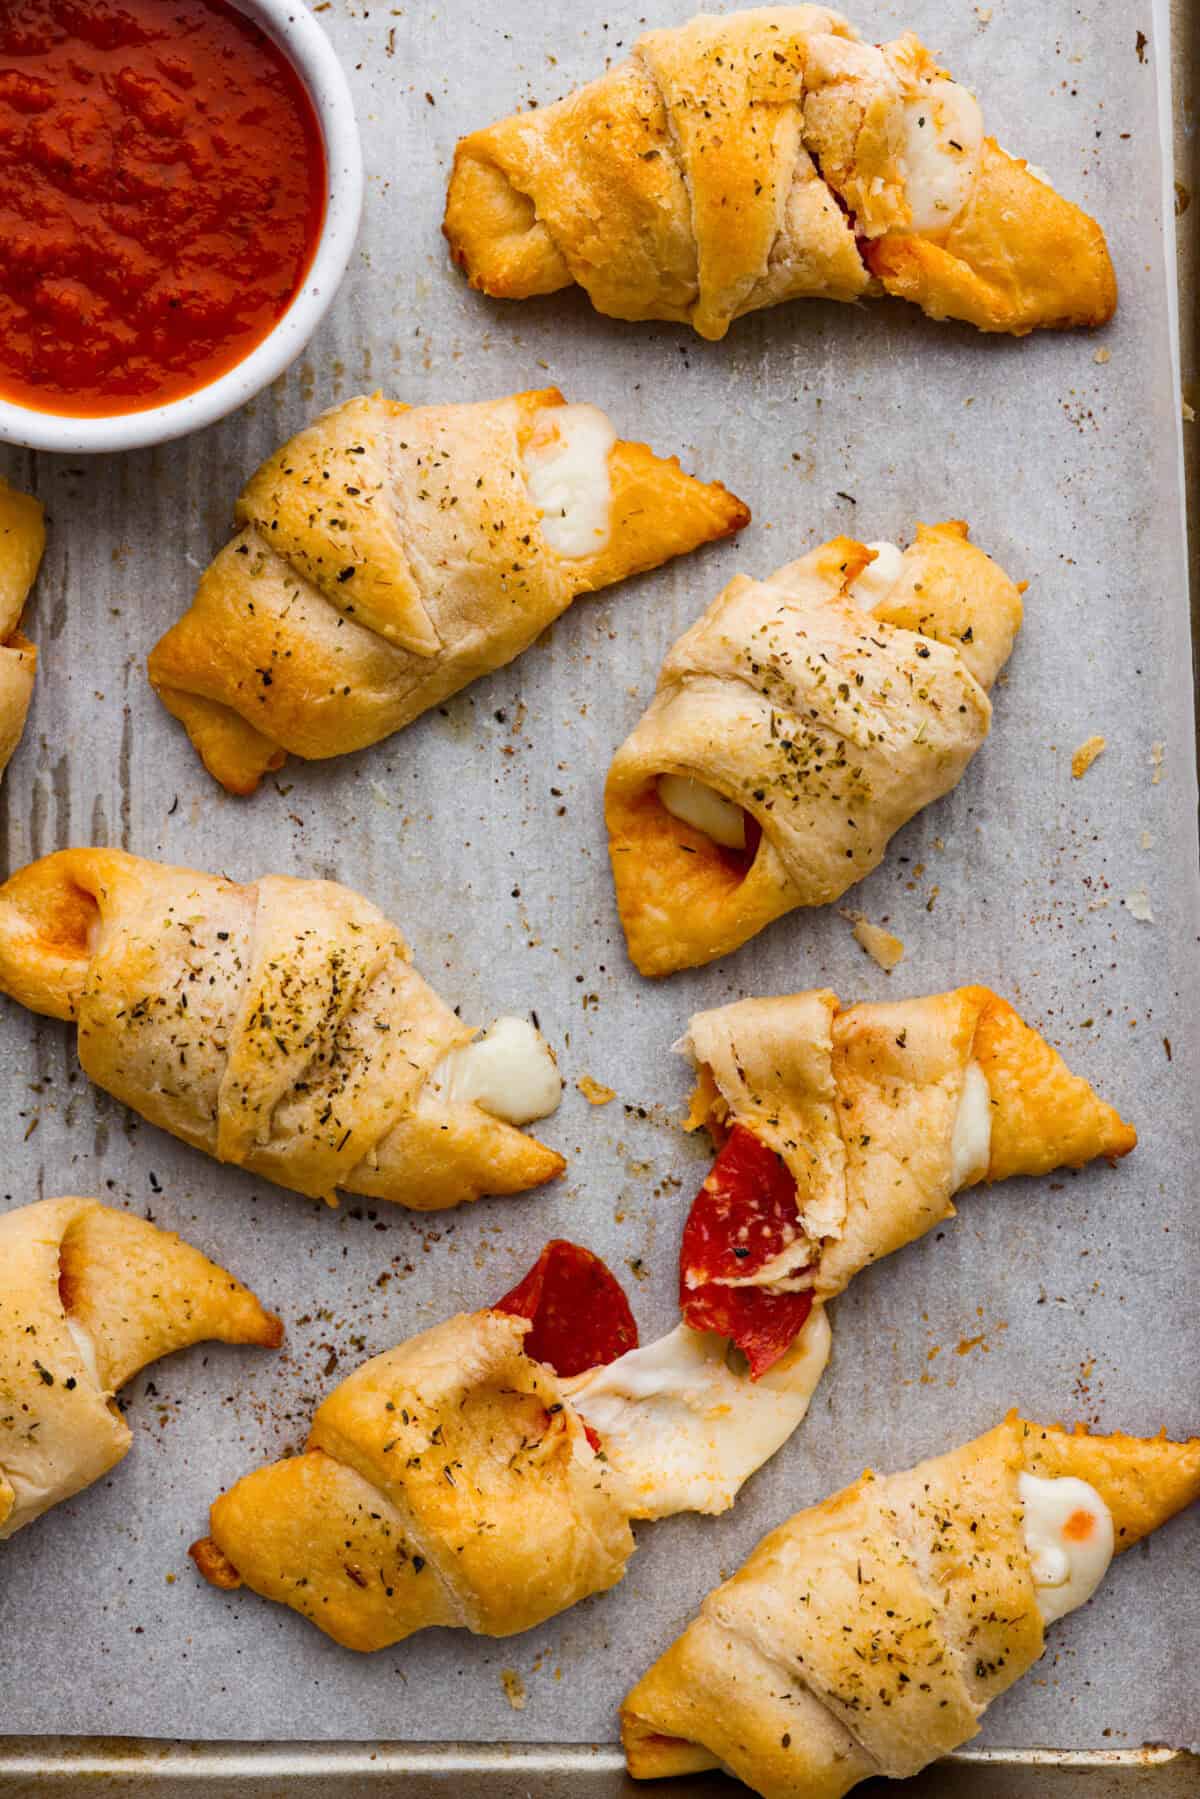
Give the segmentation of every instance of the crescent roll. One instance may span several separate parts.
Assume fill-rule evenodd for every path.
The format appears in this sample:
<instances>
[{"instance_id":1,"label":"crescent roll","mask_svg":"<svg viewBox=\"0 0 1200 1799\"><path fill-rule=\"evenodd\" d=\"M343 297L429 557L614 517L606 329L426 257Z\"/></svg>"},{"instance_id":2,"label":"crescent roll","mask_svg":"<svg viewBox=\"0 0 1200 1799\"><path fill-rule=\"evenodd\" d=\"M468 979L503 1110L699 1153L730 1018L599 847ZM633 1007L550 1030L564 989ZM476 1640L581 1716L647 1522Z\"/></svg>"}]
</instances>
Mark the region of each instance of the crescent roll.
<instances>
[{"instance_id":1,"label":"crescent roll","mask_svg":"<svg viewBox=\"0 0 1200 1799\"><path fill-rule=\"evenodd\" d=\"M191 1550L203 1576L219 1587L243 1584L298 1611L346 1647L370 1652L432 1625L454 1625L494 1637L520 1632L620 1580L634 1547L632 1532L579 1418L550 1366L522 1352L529 1320L494 1310L456 1316L364 1364L320 1404L303 1454L265 1467L243 1478L211 1507L209 1536Z\"/></svg>"},{"instance_id":2,"label":"crescent roll","mask_svg":"<svg viewBox=\"0 0 1200 1799\"><path fill-rule=\"evenodd\" d=\"M684 1230L680 1297L685 1320L702 1328L723 1329L748 1352L752 1368L769 1367L808 1313L803 1300L828 1301L862 1269L954 1216L953 1194L975 1185L1123 1156L1136 1145L1136 1134L1001 996L976 985L922 998L843 1007L828 989L738 1002L693 1016L679 1047L698 1071L687 1128L707 1127L721 1151Z\"/></svg>"},{"instance_id":3,"label":"crescent roll","mask_svg":"<svg viewBox=\"0 0 1200 1799\"><path fill-rule=\"evenodd\" d=\"M281 1323L238 1281L174 1234L90 1198L68 1197L37 1202L0 1216L0 1540L105 1475L128 1452L133 1437L112 1396L143 1367L176 1350L210 1339L276 1348L282 1340Z\"/></svg>"},{"instance_id":4,"label":"crescent roll","mask_svg":"<svg viewBox=\"0 0 1200 1799\"><path fill-rule=\"evenodd\" d=\"M646 33L602 77L554 104L519 113L458 142L443 229L472 285L496 297L520 299L581 285L598 311L620 319L686 322L705 338L718 339L744 314L803 296L845 301L887 293L912 301L933 318L962 319L985 331L1024 335L1035 328L1101 324L1116 308L1116 283L1104 236L1098 224L1052 188L1049 178L984 135L981 107L967 88L957 85L911 32L882 45L864 43L847 20L822 5L758 7Z\"/></svg>"},{"instance_id":5,"label":"crescent roll","mask_svg":"<svg viewBox=\"0 0 1200 1799\"><path fill-rule=\"evenodd\" d=\"M423 1210L444 1208L486 1193L519 1193L560 1173L563 1159L514 1126L548 1114L558 1104L562 1086L550 1051L533 1027L521 1019L502 1019L479 1041L413 968L405 938L370 902L333 882L269 876L247 885L97 847L62 851L29 865L0 886L0 989L37 1012L77 1023L79 1060L89 1077L150 1121L196 1147L299 1193L333 1202L338 1189Z\"/></svg>"},{"instance_id":6,"label":"crescent roll","mask_svg":"<svg viewBox=\"0 0 1200 1799\"><path fill-rule=\"evenodd\" d=\"M954 522L919 527L909 549L835 538L761 582L737 576L667 654L652 704L613 759L606 787L606 818L618 907L632 960L643 975L657 976L713 960L737 948L775 919L795 908L830 904L880 864L892 836L921 809L954 788L991 727L989 689L1010 654L1022 617L1021 589Z\"/></svg>"},{"instance_id":7,"label":"crescent roll","mask_svg":"<svg viewBox=\"0 0 1200 1799\"><path fill-rule=\"evenodd\" d=\"M488 402L410 407L377 395L350 400L295 437L257 470L236 505L239 533L209 565L189 610L151 651L148 676L165 705L182 722L210 773L233 793L250 793L287 755L324 759L373 744L523 652L579 595L600 589L744 527L748 509L718 484L701 482L641 444L621 441L604 413L549 388Z\"/></svg>"},{"instance_id":8,"label":"crescent roll","mask_svg":"<svg viewBox=\"0 0 1200 1799\"><path fill-rule=\"evenodd\" d=\"M45 542L44 513L39 501L15 490L0 477L0 773L1 777L23 734L32 695L38 652L20 630L21 617L41 563Z\"/></svg>"},{"instance_id":9,"label":"crescent roll","mask_svg":"<svg viewBox=\"0 0 1200 1799\"><path fill-rule=\"evenodd\" d=\"M636 1324L621 1288L603 1262L577 1244L550 1242L524 1280L492 1308L457 1316L361 1366L318 1407L304 1454L263 1467L238 1482L210 1508L210 1533L190 1550L204 1578L220 1588L242 1585L293 1608L346 1647L364 1651L385 1647L428 1625L454 1625L494 1637L525 1630L620 1580L635 1546L629 1522L683 1511L720 1512L801 1421L828 1354L829 1334L820 1307L787 1361L756 1386L729 1367L726 1343L680 1326L658 1342L639 1349Z\"/></svg>"},{"instance_id":10,"label":"crescent roll","mask_svg":"<svg viewBox=\"0 0 1200 1799\"><path fill-rule=\"evenodd\" d=\"M622 1734L630 1774L642 1779L678 1776L722 1766L765 1799L837 1799L873 1775L904 1779L975 1737L983 1711L1040 1659L1048 1625L1089 1599L1112 1559L1200 1496L1200 1442L1096 1435L1028 1422L1014 1414L988 1434L904 1473L863 1476L849 1488L794 1516L763 1540L738 1572L706 1598L698 1616L630 1692L622 1708Z\"/></svg>"}]
</instances>

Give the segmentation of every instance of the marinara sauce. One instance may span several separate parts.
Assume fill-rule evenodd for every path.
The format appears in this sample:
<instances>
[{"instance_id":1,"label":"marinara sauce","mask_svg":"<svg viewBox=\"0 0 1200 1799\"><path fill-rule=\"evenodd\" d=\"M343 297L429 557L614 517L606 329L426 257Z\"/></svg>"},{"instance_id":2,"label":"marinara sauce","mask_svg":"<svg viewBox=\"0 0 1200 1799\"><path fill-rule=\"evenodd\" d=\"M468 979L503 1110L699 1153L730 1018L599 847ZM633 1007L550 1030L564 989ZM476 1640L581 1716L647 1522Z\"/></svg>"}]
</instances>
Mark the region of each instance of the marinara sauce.
<instances>
[{"instance_id":1,"label":"marinara sauce","mask_svg":"<svg viewBox=\"0 0 1200 1799\"><path fill-rule=\"evenodd\" d=\"M46 412L96 416L143 410L201 388L245 357L282 316L306 275L321 232L326 187L323 139L311 101L289 61L264 32L223 0L0 0L0 396Z\"/></svg>"}]
</instances>

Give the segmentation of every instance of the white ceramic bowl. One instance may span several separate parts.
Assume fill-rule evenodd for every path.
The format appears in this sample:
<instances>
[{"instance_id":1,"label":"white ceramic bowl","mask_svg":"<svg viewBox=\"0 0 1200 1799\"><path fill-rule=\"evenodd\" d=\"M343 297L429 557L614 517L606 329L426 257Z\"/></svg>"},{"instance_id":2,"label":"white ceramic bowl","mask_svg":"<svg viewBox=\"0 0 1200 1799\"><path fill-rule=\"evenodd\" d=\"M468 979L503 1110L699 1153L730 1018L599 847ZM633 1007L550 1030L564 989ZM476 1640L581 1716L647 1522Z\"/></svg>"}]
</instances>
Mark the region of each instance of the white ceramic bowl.
<instances>
[{"instance_id":1,"label":"white ceramic bowl","mask_svg":"<svg viewBox=\"0 0 1200 1799\"><path fill-rule=\"evenodd\" d=\"M301 352L333 301L356 241L363 196L362 154L351 94L344 72L325 35L300 0L232 0L238 9L259 24L288 56L311 97L323 133L327 173L326 213L321 236L309 272L289 307L270 333L238 364L199 390L160 406L104 417L78 417L44 412L0 398L0 443L69 454L120 452L162 443L205 427L238 408L277 378Z\"/></svg>"}]
</instances>

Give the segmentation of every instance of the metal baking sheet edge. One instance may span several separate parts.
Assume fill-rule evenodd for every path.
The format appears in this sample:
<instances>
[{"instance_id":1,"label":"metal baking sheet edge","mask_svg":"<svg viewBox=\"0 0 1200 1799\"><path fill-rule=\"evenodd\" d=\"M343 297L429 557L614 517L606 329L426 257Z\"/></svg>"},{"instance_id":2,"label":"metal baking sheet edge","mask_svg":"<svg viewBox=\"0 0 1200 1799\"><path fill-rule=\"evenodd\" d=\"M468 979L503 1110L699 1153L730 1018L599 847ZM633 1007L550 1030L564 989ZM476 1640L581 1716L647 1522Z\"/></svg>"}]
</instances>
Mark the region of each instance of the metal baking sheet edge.
<instances>
[{"instance_id":1,"label":"metal baking sheet edge","mask_svg":"<svg viewBox=\"0 0 1200 1799\"><path fill-rule=\"evenodd\" d=\"M0 1795L12 1799L29 1792L74 1792L96 1784L106 1795L169 1793L172 1799L238 1799L250 1791L256 1799L301 1793L349 1799L389 1792L413 1799L589 1799L702 1799L735 1789L719 1774L655 1783L652 1788L629 1780L617 1748L569 1745L471 1746L399 1744L287 1745L171 1744L93 1739L14 1739L0 1758ZM1200 1790L1200 1757L1167 1748L1067 1753L1052 1750L962 1752L932 1767L902 1790L920 1799L1114 1799L1149 1791L1158 1799L1193 1799ZM863 1799L899 1791L895 1783L879 1781L862 1786Z\"/></svg>"},{"instance_id":2,"label":"metal baking sheet edge","mask_svg":"<svg viewBox=\"0 0 1200 1799\"><path fill-rule=\"evenodd\" d=\"M699 1799L735 1788L718 1774L642 1786L626 1777L622 1753L614 1746L558 1745L468 1745L399 1743L293 1744L166 1743L148 1739L9 1737L0 1734L0 1799L97 1787L115 1799L154 1792L162 1799L237 1799L303 1793L347 1799L388 1790L409 1799L535 1799L624 1799L653 1791L656 1799ZM1169 26L1173 51L1161 116L1174 124L1164 168L1169 200L1164 216L1177 218L1178 311L1175 323L1184 424L1181 446L1185 469L1194 662L1200 694L1200 425L1200 241L1200 153L1196 133L1196 91L1200 78L1200 4L1195 0L1154 0L1155 26ZM916 1799L1122 1799L1124 1795L1149 1792L1157 1799L1196 1799L1200 1792L1200 1753L1151 1744L1140 1749L1065 1752L1047 1749L962 1751L934 1765L902 1788ZM899 1790L894 1782L877 1781L862 1786L863 1798ZM1197 704L1197 753L1200 760L1200 708Z\"/></svg>"}]
</instances>

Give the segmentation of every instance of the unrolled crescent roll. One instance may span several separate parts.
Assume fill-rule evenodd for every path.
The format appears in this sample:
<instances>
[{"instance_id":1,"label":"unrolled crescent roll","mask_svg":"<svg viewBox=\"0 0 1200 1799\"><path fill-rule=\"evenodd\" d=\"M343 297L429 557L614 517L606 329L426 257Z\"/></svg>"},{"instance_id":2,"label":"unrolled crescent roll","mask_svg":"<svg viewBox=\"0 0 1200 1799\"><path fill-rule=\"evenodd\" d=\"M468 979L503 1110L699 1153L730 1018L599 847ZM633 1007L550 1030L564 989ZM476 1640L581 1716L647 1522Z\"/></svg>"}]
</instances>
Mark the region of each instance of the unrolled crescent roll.
<instances>
[{"instance_id":1,"label":"unrolled crescent roll","mask_svg":"<svg viewBox=\"0 0 1200 1799\"><path fill-rule=\"evenodd\" d=\"M475 287L497 297L520 299L581 285L599 312L622 319L684 322L716 340L743 314L804 296L847 302L886 292L914 302L932 317L966 320L985 331L1023 335L1035 328L1102 324L1116 309L1116 283L1104 236L1096 222L1055 191L1047 176L984 135L981 107L910 33L882 46L863 42L843 17L820 5L754 8L648 32L603 76L554 104L515 114L458 142L443 226L454 257Z\"/></svg>"},{"instance_id":2,"label":"unrolled crescent roll","mask_svg":"<svg viewBox=\"0 0 1200 1799\"><path fill-rule=\"evenodd\" d=\"M322 759L375 744L481 676L515 659L577 598L739 530L750 520L747 508L719 484L701 482L641 444L619 440L606 414L550 388L487 402L409 407L378 395L356 398L326 414L269 458L237 500L238 534L209 565L188 611L149 655L149 678L168 709L181 720L210 773L233 793L248 793L289 754Z\"/></svg>"},{"instance_id":3,"label":"unrolled crescent roll","mask_svg":"<svg viewBox=\"0 0 1200 1799\"><path fill-rule=\"evenodd\" d=\"M987 693L1011 651L1022 617L1021 589L969 538L965 523L919 527L911 547L833 539L761 582L738 575L667 654L652 704L613 759L606 787L606 817L618 907L632 959L641 973L655 977L712 960L737 948L775 919L796 908L832 903L880 864L892 836L921 809L954 787L989 731L992 707Z\"/></svg>"},{"instance_id":4,"label":"unrolled crescent roll","mask_svg":"<svg viewBox=\"0 0 1200 1799\"><path fill-rule=\"evenodd\" d=\"M43 506L31 497L15 490L0 477L0 776L5 771L23 733L32 696L38 652L20 630L22 615L41 562L45 543Z\"/></svg>"},{"instance_id":5,"label":"unrolled crescent roll","mask_svg":"<svg viewBox=\"0 0 1200 1799\"><path fill-rule=\"evenodd\" d=\"M626 1514L615 1498L578 1414L569 1406L554 1370L521 1350L529 1321L494 1310L456 1316L362 1365L317 1408L305 1453L264 1467L242 1479L210 1509L210 1535L191 1550L201 1572L216 1586L247 1585L266 1597L290 1605L346 1647L369 1652L431 1625L455 1625L495 1637L523 1631L620 1579L635 1545Z\"/></svg>"},{"instance_id":6,"label":"unrolled crescent roll","mask_svg":"<svg viewBox=\"0 0 1200 1799\"><path fill-rule=\"evenodd\" d=\"M424 1210L450 1206L486 1193L519 1193L560 1173L564 1160L515 1126L549 1114L562 1088L551 1051L530 1023L502 1018L481 1039L453 1013L414 969L401 933L369 901L333 882L269 876L249 885L96 847L63 851L26 866L0 887L0 990L41 1014L77 1022L81 1065L93 1080L144 1117L197 1148L298 1192L334 1202L339 1189Z\"/></svg>"},{"instance_id":7,"label":"unrolled crescent roll","mask_svg":"<svg viewBox=\"0 0 1200 1799\"><path fill-rule=\"evenodd\" d=\"M1014 1414L988 1434L903 1473L863 1476L850 1487L792 1518L761 1541L739 1572L708 1595L695 1619L633 1689L622 1706L622 1733L630 1773L646 1780L723 1767L765 1799L838 1799L873 1775L904 1779L975 1737L985 1708L1039 1661L1048 1625L1089 1599L1112 1559L1200 1496L1200 1443L1089 1434L1025 1421Z\"/></svg>"},{"instance_id":8,"label":"unrolled crescent roll","mask_svg":"<svg viewBox=\"0 0 1200 1799\"><path fill-rule=\"evenodd\" d=\"M974 1185L1125 1156L1136 1144L1136 1133L1002 997L979 985L931 996L843 1007L828 989L738 1002L694 1015L679 1046L698 1072L688 1125L707 1128L721 1151L685 1231L680 1283L685 1316L726 1310L731 1294L766 1298L783 1314L782 1297L830 1299L861 1270L954 1216L953 1195ZM756 1335L765 1358L772 1352L770 1321L749 1317L745 1345L753 1361ZM746 1132L770 1153L761 1179L759 1163L738 1144ZM786 1170L786 1204L772 1200L775 1164Z\"/></svg>"},{"instance_id":9,"label":"unrolled crescent roll","mask_svg":"<svg viewBox=\"0 0 1200 1799\"><path fill-rule=\"evenodd\" d=\"M127 1453L133 1438L112 1396L143 1367L176 1350L210 1339L276 1348L282 1340L282 1326L241 1283L174 1234L88 1197L43 1200L0 1216L0 1540L105 1475Z\"/></svg>"}]
</instances>

